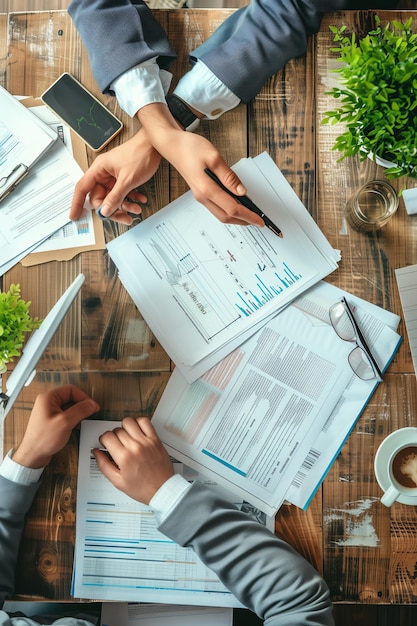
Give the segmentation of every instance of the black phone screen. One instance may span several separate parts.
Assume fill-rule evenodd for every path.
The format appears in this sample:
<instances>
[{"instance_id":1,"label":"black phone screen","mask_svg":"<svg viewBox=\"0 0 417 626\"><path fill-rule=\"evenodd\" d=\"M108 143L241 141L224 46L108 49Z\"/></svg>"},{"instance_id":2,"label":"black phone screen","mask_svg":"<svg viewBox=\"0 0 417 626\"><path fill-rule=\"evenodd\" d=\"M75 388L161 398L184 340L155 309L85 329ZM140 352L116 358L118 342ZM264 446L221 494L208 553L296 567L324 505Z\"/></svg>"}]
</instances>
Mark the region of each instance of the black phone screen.
<instances>
[{"instance_id":1,"label":"black phone screen","mask_svg":"<svg viewBox=\"0 0 417 626\"><path fill-rule=\"evenodd\" d=\"M43 93L41 97L43 101L95 150L100 150L122 127L122 123L96 99L68 74L63 74L52 86Z\"/></svg>"}]
</instances>

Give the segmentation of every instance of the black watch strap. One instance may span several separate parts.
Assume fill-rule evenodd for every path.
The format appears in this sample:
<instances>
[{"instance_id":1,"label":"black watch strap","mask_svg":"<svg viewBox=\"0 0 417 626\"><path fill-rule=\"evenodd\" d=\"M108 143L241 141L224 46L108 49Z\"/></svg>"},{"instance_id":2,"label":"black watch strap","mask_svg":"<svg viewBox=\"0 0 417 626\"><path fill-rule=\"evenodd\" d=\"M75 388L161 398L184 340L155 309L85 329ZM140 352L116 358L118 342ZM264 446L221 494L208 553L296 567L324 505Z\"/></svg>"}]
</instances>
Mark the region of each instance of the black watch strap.
<instances>
[{"instance_id":1,"label":"black watch strap","mask_svg":"<svg viewBox=\"0 0 417 626\"><path fill-rule=\"evenodd\" d=\"M187 105L187 104L175 95L171 94L166 96L166 101L169 109L174 118L175 118L186 131L193 132L198 127L200 120Z\"/></svg>"}]
</instances>

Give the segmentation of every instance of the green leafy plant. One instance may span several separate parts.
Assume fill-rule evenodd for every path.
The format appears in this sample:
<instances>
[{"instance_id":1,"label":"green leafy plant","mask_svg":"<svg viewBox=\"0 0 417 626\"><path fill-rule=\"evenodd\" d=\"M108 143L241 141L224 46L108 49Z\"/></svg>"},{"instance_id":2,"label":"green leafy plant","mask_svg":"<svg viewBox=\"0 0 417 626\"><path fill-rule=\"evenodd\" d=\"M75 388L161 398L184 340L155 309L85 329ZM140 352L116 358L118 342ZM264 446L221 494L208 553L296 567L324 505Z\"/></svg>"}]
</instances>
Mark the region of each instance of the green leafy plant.
<instances>
[{"instance_id":1,"label":"green leafy plant","mask_svg":"<svg viewBox=\"0 0 417 626\"><path fill-rule=\"evenodd\" d=\"M405 175L417 177L417 116L415 110L417 106L417 34L412 33L412 17L404 23L394 21L382 27L379 19L376 15L376 28L359 40L355 34L346 35L346 26L339 28L331 26L334 42L339 45L330 50L337 53L341 66L335 70L340 76L340 87L334 87L328 92L340 101L340 105L335 109L325 113L322 123L345 123L345 131L337 137L333 148L343 153L339 160L358 154L362 161L368 156L382 158L395 164L386 170L386 178L395 178Z\"/></svg>"},{"instance_id":2,"label":"green leafy plant","mask_svg":"<svg viewBox=\"0 0 417 626\"><path fill-rule=\"evenodd\" d=\"M37 318L32 318L29 313L29 307L32 302L26 302L20 298L20 285L16 284L11 284L9 291L0 293L0 373L5 372L7 368L6 364L13 361L13 358L20 356L24 342L25 334L39 327L42 321Z\"/></svg>"}]
</instances>

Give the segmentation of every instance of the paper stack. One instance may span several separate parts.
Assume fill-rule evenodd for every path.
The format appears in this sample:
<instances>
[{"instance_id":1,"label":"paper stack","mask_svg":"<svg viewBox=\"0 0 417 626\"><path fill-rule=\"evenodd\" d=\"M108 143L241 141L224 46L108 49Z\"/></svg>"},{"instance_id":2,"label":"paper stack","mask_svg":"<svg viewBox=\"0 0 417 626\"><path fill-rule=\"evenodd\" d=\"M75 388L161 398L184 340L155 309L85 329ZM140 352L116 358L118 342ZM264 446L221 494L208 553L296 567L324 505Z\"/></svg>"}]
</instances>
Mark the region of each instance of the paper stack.
<instances>
[{"instance_id":1,"label":"paper stack","mask_svg":"<svg viewBox=\"0 0 417 626\"><path fill-rule=\"evenodd\" d=\"M221 225L189 192L108 245L109 253L117 266L121 280L153 332L176 365L152 421L173 457L201 472L271 516L287 500L306 508L378 382L361 380L350 370L348 355L355 345L340 339L330 323L329 307L345 296L355 308L365 338L369 340L382 371L388 365L402 338L395 332L400 318L321 281L337 267L338 256L270 157L264 153L252 159L243 159L233 168L246 186L250 197L284 233L282 239L266 228Z\"/></svg>"},{"instance_id":2,"label":"paper stack","mask_svg":"<svg viewBox=\"0 0 417 626\"><path fill-rule=\"evenodd\" d=\"M0 276L51 236L69 223L69 212L75 184L83 176L83 171L72 155L68 133L66 146L63 140L58 139L56 117L50 114L45 122L37 113L43 111L45 107L28 108L4 89L0 87L0 108L2 112L2 119L0 125L0 195L1 224ZM89 236L77 240L77 245L93 245L95 240L90 215L84 232Z\"/></svg>"},{"instance_id":3,"label":"paper stack","mask_svg":"<svg viewBox=\"0 0 417 626\"><path fill-rule=\"evenodd\" d=\"M233 168L246 186L250 197L282 231L283 237L278 237L267 228L234 226L222 224L188 192L107 245L109 252L118 269L120 278L145 320L168 354L189 382L195 380L229 353L296 297L336 269L339 255L330 245L302 203L269 156L265 152L254 159L243 159Z\"/></svg>"},{"instance_id":4,"label":"paper stack","mask_svg":"<svg viewBox=\"0 0 417 626\"><path fill-rule=\"evenodd\" d=\"M378 383L374 380L362 380L352 372L347 358L356 343L341 340L330 323L329 307L345 295L382 371L387 368L400 344L402 338L396 332L399 322L398 316L322 281L301 296L225 359L195 382L189 384L177 368L173 372L152 420L153 425L172 456L215 480L269 515L273 515L285 500L303 508L307 507Z\"/></svg>"}]
</instances>

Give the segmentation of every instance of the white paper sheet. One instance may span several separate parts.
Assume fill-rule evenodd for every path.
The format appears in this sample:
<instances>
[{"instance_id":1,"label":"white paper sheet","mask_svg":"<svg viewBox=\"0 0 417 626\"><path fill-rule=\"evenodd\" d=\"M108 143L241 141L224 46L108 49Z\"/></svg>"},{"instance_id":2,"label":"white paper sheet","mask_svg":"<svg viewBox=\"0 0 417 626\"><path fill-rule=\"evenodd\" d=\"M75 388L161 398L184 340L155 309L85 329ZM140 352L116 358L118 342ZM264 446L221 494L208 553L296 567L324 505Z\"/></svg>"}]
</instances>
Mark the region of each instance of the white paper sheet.
<instances>
[{"instance_id":1,"label":"white paper sheet","mask_svg":"<svg viewBox=\"0 0 417 626\"><path fill-rule=\"evenodd\" d=\"M57 141L54 145L36 166L18 186L1 204L1 214L2 226L0 234L0 265L4 264L57 230L69 222L68 214L75 184L82 175L82 171L61 141Z\"/></svg>"},{"instance_id":2,"label":"white paper sheet","mask_svg":"<svg viewBox=\"0 0 417 626\"><path fill-rule=\"evenodd\" d=\"M220 363L190 385L178 369L173 372L152 420L160 437L173 456L206 474L269 514L273 515L284 500L289 500L288 489L294 480L291 502L305 504L342 444L376 385L375 381L366 382L353 380L347 356L355 345L341 340L332 328L328 315L328 307L346 293L322 281L289 306ZM380 312L382 319L398 326L399 317L370 305L358 317L365 336L372 346L379 344L374 354L382 367L388 363L401 338L392 328L369 315L367 311ZM328 419L336 406L345 419L338 430L337 420L329 435ZM352 395L346 391L353 388L356 409L352 414L340 409L341 397L345 398L345 407L352 408ZM312 468L319 476L307 477ZM351 301L360 304L360 298Z\"/></svg>"},{"instance_id":3,"label":"white paper sheet","mask_svg":"<svg viewBox=\"0 0 417 626\"><path fill-rule=\"evenodd\" d=\"M417 377L417 265L412 265L396 269L395 272L402 307L408 336L409 344L415 372Z\"/></svg>"},{"instance_id":4,"label":"white paper sheet","mask_svg":"<svg viewBox=\"0 0 417 626\"><path fill-rule=\"evenodd\" d=\"M303 509L307 508L367 403L378 383L374 381L363 381L353 374L334 409L329 416L304 461L287 492L286 500ZM334 300L345 296L354 311L356 319L382 371L387 369L402 340L396 331L400 320L399 316L374 305L322 281L307 293L305 299L302 295L294 304L310 310L314 307L316 323L327 323L327 309ZM311 303L306 302L307 297Z\"/></svg>"},{"instance_id":5,"label":"white paper sheet","mask_svg":"<svg viewBox=\"0 0 417 626\"><path fill-rule=\"evenodd\" d=\"M235 167L253 199L283 232L283 240L266 228L223 225L188 193L108 244L109 253L117 266L121 280L153 332L188 381L198 376L193 367L216 354L227 346L229 352L270 315L286 306L291 300L336 268L338 255L330 246L290 186L267 154L262 161L268 162L278 181L272 185L266 180L255 159L243 159Z\"/></svg>"},{"instance_id":6,"label":"white paper sheet","mask_svg":"<svg viewBox=\"0 0 417 626\"><path fill-rule=\"evenodd\" d=\"M241 607L241 603L227 590L212 571L202 564L191 548L182 548L157 531L152 511L118 491L98 470L91 448L98 446L98 438L104 431L119 426L119 422L85 420L81 427L77 500L77 513L75 565L73 579L73 595L78 598L204 606ZM196 478L195 472L176 463L176 471L180 472L189 480ZM254 511L253 515L268 527L273 529L273 520L261 516L260 512ZM219 490L230 499L236 502L236 498L223 490Z\"/></svg>"},{"instance_id":7,"label":"white paper sheet","mask_svg":"<svg viewBox=\"0 0 417 626\"><path fill-rule=\"evenodd\" d=\"M46 152L57 139L56 134L46 125L21 104L18 100L2 87L0 87L0 108L1 112L0 127L0 194L4 189L4 184L7 188L7 179L14 167L21 164L29 168Z\"/></svg>"},{"instance_id":8,"label":"white paper sheet","mask_svg":"<svg viewBox=\"0 0 417 626\"><path fill-rule=\"evenodd\" d=\"M88 200L86 200L84 214L76 221L71 221L51 235L42 243L36 247L36 252L46 252L87 246L91 246L95 244L95 238L91 206ZM31 111L50 128L55 132L73 157L73 152L70 129L49 109L44 104L38 106L30 107ZM83 174L80 169L80 176Z\"/></svg>"}]
</instances>

